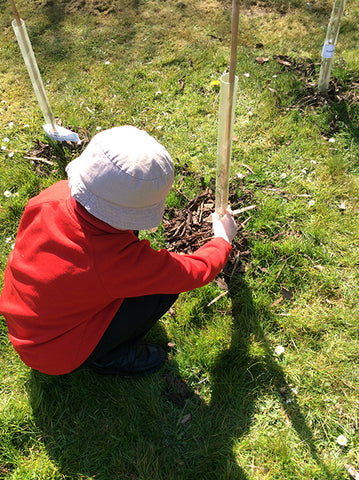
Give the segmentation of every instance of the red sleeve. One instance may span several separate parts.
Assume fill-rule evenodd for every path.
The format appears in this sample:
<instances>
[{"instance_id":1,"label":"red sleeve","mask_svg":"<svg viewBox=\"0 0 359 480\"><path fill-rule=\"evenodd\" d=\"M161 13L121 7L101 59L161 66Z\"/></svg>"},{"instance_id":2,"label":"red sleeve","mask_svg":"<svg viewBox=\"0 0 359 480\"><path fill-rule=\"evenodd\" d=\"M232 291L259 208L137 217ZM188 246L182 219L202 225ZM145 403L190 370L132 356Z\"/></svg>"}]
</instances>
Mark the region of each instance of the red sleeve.
<instances>
[{"instance_id":1,"label":"red sleeve","mask_svg":"<svg viewBox=\"0 0 359 480\"><path fill-rule=\"evenodd\" d=\"M103 284L113 298L124 297L132 297L162 293L179 293L197 288L207 284L212 281L223 268L231 251L231 245L222 238L215 238L208 242L191 255L185 255L169 252L165 249L157 251L152 249L148 240L136 241L128 245L118 256L114 262L103 264L100 268Z\"/></svg>"}]
</instances>

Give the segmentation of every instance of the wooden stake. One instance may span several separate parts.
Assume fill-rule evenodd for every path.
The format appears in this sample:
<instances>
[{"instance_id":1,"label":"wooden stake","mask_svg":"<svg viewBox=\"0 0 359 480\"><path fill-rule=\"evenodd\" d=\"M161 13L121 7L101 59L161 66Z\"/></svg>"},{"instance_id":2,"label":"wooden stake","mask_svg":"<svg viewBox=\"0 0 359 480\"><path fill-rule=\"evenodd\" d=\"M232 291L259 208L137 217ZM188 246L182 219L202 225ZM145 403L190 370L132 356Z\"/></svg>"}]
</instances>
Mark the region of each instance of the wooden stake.
<instances>
[{"instance_id":1,"label":"wooden stake","mask_svg":"<svg viewBox=\"0 0 359 480\"><path fill-rule=\"evenodd\" d=\"M21 25L21 20L15 4L14 1L15 0L10 0L11 7L13 11L13 13L15 17L16 23L17 21L17 26L20 27Z\"/></svg>"}]
</instances>

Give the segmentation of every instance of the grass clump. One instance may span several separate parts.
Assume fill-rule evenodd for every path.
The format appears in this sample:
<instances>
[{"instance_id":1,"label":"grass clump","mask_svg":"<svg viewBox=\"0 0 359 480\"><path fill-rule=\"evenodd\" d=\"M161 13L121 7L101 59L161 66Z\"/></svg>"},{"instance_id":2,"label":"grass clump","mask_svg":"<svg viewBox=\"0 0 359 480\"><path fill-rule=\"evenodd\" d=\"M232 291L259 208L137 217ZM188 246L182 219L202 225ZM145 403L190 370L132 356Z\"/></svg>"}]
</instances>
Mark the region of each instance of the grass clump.
<instances>
[{"instance_id":1,"label":"grass clump","mask_svg":"<svg viewBox=\"0 0 359 480\"><path fill-rule=\"evenodd\" d=\"M320 99L316 93L321 50L332 5L327 2L272 1L241 3L237 74L239 78L231 173L246 200L257 207L237 217L250 252L228 284L228 293L209 306L223 291L217 283L181 295L173 310L150 332L150 340L172 344L165 370L151 377L137 380L102 378L85 371L53 378L30 370L19 361L8 340L5 320L0 316L0 479L93 480L201 479L280 480L347 479L346 464L359 471L358 400L358 176L359 140L356 88L358 76L355 32L359 11L354 2L347 7L338 41L329 97ZM26 24L54 114L65 126L82 128L92 137L98 130L128 123L147 130L168 148L176 164L176 183L168 198L168 207L185 208L185 197L192 198L214 183L219 91L212 83L228 68L230 37L230 6L220 2L133 2L58 1L34 3L19 1L18 8ZM10 7L5 5L0 21L2 27L0 105L0 285L22 213L28 199L65 176L65 167L79 152L50 142L51 163L33 160L40 143L49 143L41 127L44 123L12 31ZM163 228L156 234L141 233L158 249L165 243ZM338 435L346 435L347 446L337 444Z\"/></svg>"}]
</instances>

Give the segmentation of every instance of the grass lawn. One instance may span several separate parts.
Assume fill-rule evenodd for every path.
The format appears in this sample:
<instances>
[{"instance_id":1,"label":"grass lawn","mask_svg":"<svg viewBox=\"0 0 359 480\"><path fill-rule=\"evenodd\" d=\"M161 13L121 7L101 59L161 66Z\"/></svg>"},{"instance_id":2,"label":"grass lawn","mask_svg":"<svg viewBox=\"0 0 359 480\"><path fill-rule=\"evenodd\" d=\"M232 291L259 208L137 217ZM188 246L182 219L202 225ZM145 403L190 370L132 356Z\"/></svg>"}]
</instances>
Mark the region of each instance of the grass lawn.
<instances>
[{"instance_id":1,"label":"grass lawn","mask_svg":"<svg viewBox=\"0 0 359 480\"><path fill-rule=\"evenodd\" d=\"M238 239L245 238L249 251L228 283L227 293L211 304L222 292L220 281L181 295L175 306L149 334L151 340L170 345L167 364L162 371L144 379L103 378L86 370L54 378L38 373L22 364L9 342L4 318L0 317L0 479L13 480L270 480L346 480L359 471L359 339L358 335L359 197L359 56L359 5L353 0L348 0L339 35L328 98L316 94L321 51L332 6L331 0L241 1L237 73L239 78L231 173L241 200L236 208L257 205L238 216ZM54 114L65 125L91 137L99 130L127 123L143 128L165 145L176 163L176 181L167 206L185 208L182 197L192 198L214 183L219 91L214 83L229 66L231 4L222 0L144 0L140 1L90 0L19 0L17 6L26 25ZM0 18L1 38L0 51L0 284L26 200L65 176L65 165L82 150L52 143L42 130L43 120L11 26L13 16L9 4L2 0ZM148 235L156 248L165 245L163 229ZM341 434L348 440L345 446L336 441Z\"/></svg>"}]
</instances>

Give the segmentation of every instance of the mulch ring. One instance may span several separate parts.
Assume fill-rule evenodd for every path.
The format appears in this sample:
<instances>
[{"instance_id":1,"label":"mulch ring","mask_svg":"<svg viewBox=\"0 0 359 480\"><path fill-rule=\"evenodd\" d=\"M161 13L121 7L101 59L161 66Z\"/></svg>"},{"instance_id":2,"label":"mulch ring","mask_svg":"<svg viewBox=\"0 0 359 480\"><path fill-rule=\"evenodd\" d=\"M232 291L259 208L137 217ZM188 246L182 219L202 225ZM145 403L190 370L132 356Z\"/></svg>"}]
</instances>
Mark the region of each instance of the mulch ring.
<instances>
[{"instance_id":1,"label":"mulch ring","mask_svg":"<svg viewBox=\"0 0 359 480\"><path fill-rule=\"evenodd\" d=\"M163 223L166 242L166 250L184 254L192 254L209 240L213 237L211 215L214 211L215 207L215 198L214 189L207 188L195 197L188 200L181 190L176 191L184 200L184 205L180 208L166 208ZM243 217L244 213L255 209L257 207L252 204L253 194L252 190L245 190L241 182L233 180L230 184L229 191L229 202L235 215L238 228L237 236L232 243L232 252L226 265L221 275L224 281L228 281L236 273L244 272L244 265L250 255L249 242L249 238L250 232L245 229L246 223L252 218L251 216Z\"/></svg>"},{"instance_id":2,"label":"mulch ring","mask_svg":"<svg viewBox=\"0 0 359 480\"><path fill-rule=\"evenodd\" d=\"M49 143L36 139L33 149L24 157L31 162L37 173L43 176L46 176L54 172L57 168L59 161L64 164L67 164L69 160L69 156L75 158L80 155L83 150L88 144L91 138L91 134L89 130L71 126L65 126L70 130L77 133L80 139L80 143L79 144L72 142L58 142L49 139ZM58 122L59 126L62 122Z\"/></svg>"},{"instance_id":3,"label":"mulch ring","mask_svg":"<svg viewBox=\"0 0 359 480\"><path fill-rule=\"evenodd\" d=\"M284 55L275 55L274 59L281 67L283 71L293 71L303 83L302 91L298 91L298 95L296 103L291 108L304 108L308 106L313 108L327 104L331 104L343 101L349 106L359 104L359 79L356 72L346 68L346 74L345 79L338 79L332 74L329 82L327 95L324 95L318 92L318 81L319 77L320 63L314 63L310 58L302 58L296 59L292 57ZM257 62L263 63L262 57L258 57ZM269 87L271 91L275 94L275 90ZM269 62L269 58L263 59ZM275 99L280 102L278 98Z\"/></svg>"}]
</instances>

